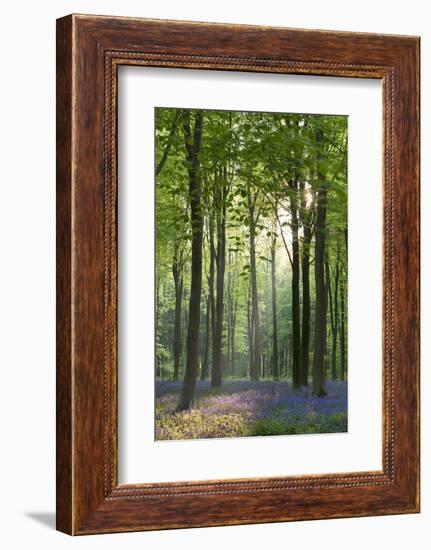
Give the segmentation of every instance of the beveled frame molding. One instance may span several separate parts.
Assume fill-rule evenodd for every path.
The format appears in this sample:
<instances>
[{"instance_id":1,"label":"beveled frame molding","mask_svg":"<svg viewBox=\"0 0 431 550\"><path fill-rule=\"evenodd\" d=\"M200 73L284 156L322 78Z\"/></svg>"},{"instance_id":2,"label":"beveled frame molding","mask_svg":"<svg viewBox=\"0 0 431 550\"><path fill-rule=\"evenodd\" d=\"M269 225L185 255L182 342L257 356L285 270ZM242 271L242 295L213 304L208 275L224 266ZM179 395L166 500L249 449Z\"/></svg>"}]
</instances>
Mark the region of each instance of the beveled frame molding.
<instances>
[{"instance_id":1,"label":"beveled frame molding","mask_svg":"<svg viewBox=\"0 0 431 550\"><path fill-rule=\"evenodd\" d=\"M412 37L124 18L73 15L57 20L57 529L70 534L78 534L387 514L419 512L419 38ZM383 328L383 471L197 482L119 485L117 473L117 248L116 220L117 180L117 66L128 65L374 78L383 80L384 143L383 182L384 203Z\"/></svg>"}]
</instances>

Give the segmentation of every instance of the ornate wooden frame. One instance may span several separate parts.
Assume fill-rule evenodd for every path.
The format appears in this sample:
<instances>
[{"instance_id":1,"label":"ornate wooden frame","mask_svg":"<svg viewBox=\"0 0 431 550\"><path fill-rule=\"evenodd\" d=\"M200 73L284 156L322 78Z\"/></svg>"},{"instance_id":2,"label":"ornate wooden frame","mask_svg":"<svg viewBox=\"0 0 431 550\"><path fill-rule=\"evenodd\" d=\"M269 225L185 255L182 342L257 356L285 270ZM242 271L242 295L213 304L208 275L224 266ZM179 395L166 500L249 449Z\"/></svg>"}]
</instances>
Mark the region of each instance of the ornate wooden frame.
<instances>
[{"instance_id":1,"label":"ornate wooden frame","mask_svg":"<svg viewBox=\"0 0 431 550\"><path fill-rule=\"evenodd\" d=\"M216 24L74 15L57 20L57 529L70 534L79 534L235 524L419 512L419 38L413 37ZM384 122L384 203L383 404L383 471L200 482L119 485L117 478L117 450L116 261L116 113L117 67L125 64L132 65L375 78L383 81Z\"/></svg>"}]
</instances>

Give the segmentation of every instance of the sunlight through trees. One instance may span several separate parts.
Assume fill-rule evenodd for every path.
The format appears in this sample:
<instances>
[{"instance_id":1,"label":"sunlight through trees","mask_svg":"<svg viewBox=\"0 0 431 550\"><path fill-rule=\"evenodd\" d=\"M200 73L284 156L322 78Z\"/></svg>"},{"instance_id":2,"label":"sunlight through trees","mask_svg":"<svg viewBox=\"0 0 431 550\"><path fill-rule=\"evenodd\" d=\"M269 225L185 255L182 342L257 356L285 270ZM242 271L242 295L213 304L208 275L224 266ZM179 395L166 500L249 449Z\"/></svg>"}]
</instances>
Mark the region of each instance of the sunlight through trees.
<instances>
[{"instance_id":1,"label":"sunlight through trees","mask_svg":"<svg viewBox=\"0 0 431 550\"><path fill-rule=\"evenodd\" d=\"M347 376L347 116L216 111L156 108L156 377L161 380L182 381L176 410L188 410L193 407L197 380L208 380L213 388L219 388L228 380L283 381L298 389L311 385L309 395L324 397L327 393L327 379L344 381Z\"/></svg>"}]
</instances>

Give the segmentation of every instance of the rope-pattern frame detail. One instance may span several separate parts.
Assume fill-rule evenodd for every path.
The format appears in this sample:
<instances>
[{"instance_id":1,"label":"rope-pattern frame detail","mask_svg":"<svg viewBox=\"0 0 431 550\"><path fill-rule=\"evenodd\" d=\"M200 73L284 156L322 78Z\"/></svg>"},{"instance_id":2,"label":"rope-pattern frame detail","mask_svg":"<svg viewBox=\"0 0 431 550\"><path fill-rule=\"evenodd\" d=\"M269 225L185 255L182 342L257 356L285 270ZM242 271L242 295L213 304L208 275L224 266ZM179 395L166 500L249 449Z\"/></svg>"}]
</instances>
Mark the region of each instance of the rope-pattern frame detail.
<instances>
[{"instance_id":1,"label":"rope-pattern frame detail","mask_svg":"<svg viewBox=\"0 0 431 550\"><path fill-rule=\"evenodd\" d=\"M110 318L108 307L110 299L110 287L109 283L110 275L110 269L109 265L111 245L108 230L108 217L110 210L110 204L108 178L108 145L109 137L107 131L109 114L108 103L109 99L108 90L108 59L105 57L104 75L105 73L104 86L103 119L104 127L103 159L104 173L104 187L103 191L104 201L103 234L104 291L103 293L104 299L103 309L104 311L104 362L103 381L104 385L103 398L103 423L104 445L104 484L105 496L108 491L108 469L107 453L110 449L108 422L110 421L110 416L107 409L108 405L108 398L107 391L110 384L108 378L109 366L111 362L111 358L109 352L109 344L111 339L109 334Z\"/></svg>"},{"instance_id":2,"label":"rope-pattern frame detail","mask_svg":"<svg viewBox=\"0 0 431 550\"><path fill-rule=\"evenodd\" d=\"M394 195L393 189L394 159L393 149L394 109L393 95L394 91L394 75L392 69L385 84L388 88L389 102L389 109L386 104L385 117L385 141L388 145L385 154L385 180L384 191L385 195L384 230L385 239L384 246L384 257L386 289L384 301L385 307L384 316L384 356L385 372L384 390L385 400L384 405L386 409L385 416L385 444L384 465L385 471L392 481L394 477L394 463L393 459L395 440L394 377L394 302Z\"/></svg>"},{"instance_id":3,"label":"rope-pattern frame detail","mask_svg":"<svg viewBox=\"0 0 431 550\"><path fill-rule=\"evenodd\" d=\"M394 205L393 188L394 80L393 71L389 67L376 65L357 65L316 61L277 60L264 58L195 55L126 51L105 51L104 74L104 215L103 236L104 258L104 405L103 409L104 449L104 490L107 499L151 499L189 495L232 494L287 490L389 485L394 481L394 458L395 428L393 359L394 331L394 222L393 217ZM384 381L383 385L384 411L383 472L371 472L277 478L265 478L250 480L225 480L208 482L164 483L154 486L117 486L117 439L112 432L117 420L112 401L116 400L115 383L117 372L116 349L116 298L113 281L116 274L116 209L117 175L114 170L116 155L116 111L117 69L118 65L165 66L183 68L252 71L292 74L296 73L343 76L356 76L384 79L384 130L385 140L384 163L384 279L387 283L384 298Z\"/></svg>"}]
</instances>

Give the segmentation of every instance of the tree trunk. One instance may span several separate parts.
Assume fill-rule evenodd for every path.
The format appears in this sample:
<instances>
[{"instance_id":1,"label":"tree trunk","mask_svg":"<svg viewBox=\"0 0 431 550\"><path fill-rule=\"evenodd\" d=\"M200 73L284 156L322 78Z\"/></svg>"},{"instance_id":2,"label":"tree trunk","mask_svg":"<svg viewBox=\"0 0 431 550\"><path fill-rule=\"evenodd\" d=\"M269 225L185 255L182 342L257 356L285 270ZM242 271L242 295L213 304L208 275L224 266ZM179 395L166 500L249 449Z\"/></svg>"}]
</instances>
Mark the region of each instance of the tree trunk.
<instances>
[{"instance_id":1,"label":"tree trunk","mask_svg":"<svg viewBox=\"0 0 431 550\"><path fill-rule=\"evenodd\" d=\"M265 287L265 334L263 340L265 344L265 348L263 352L263 377L269 377L271 373L271 356L270 328L271 320L270 318L271 314L270 312L272 296L270 296L271 292L270 288L272 284L272 274L270 266L266 262Z\"/></svg>"},{"instance_id":2,"label":"tree trunk","mask_svg":"<svg viewBox=\"0 0 431 550\"><path fill-rule=\"evenodd\" d=\"M339 254L337 249L337 256L335 273L334 286L334 290L332 300L330 295L331 309L331 319L332 341L331 368L331 377L334 382L337 377L337 352L338 330L338 296L339 274Z\"/></svg>"},{"instance_id":3,"label":"tree trunk","mask_svg":"<svg viewBox=\"0 0 431 550\"><path fill-rule=\"evenodd\" d=\"M205 327L205 338L203 359L201 371L201 380L206 380L208 376L209 370L209 359L210 337L210 299L209 294L206 301Z\"/></svg>"},{"instance_id":4,"label":"tree trunk","mask_svg":"<svg viewBox=\"0 0 431 550\"><path fill-rule=\"evenodd\" d=\"M231 374L231 354L232 320L232 276L231 271L229 268L227 279L227 287L226 306L227 314L226 312L227 328L227 345L226 372ZM231 251L229 251L228 257L229 267L231 266L232 262Z\"/></svg>"},{"instance_id":5,"label":"tree trunk","mask_svg":"<svg viewBox=\"0 0 431 550\"><path fill-rule=\"evenodd\" d=\"M222 346L223 326L224 304L224 279L226 259L225 251L226 237L226 232L225 228L226 220L226 206L225 195L226 183L223 176L219 178L216 204L218 208L217 239L216 266L216 304L215 325L213 349L213 364L211 380L212 387L220 387L222 383Z\"/></svg>"},{"instance_id":6,"label":"tree trunk","mask_svg":"<svg viewBox=\"0 0 431 550\"><path fill-rule=\"evenodd\" d=\"M174 365L173 380L178 382L179 376L179 368L181 349L181 311L183 287L183 280L181 274L177 250L174 255L173 268L173 273L175 292L175 305L174 328L174 340L173 344L174 358Z\"/></svg>"},{"instance_id":7,"label":"tree trunk","mask_svg":"<svg viewBox=\"0 0 431 550\"><path fill-rule=\"evenodd\" d=\"M328 256L326 254L325 263L325 280L327 296L327 308L329 304L329 318L327 317L327 325L329 320L331 339L331 346L333 346L333 340L335 329L334 315L333 300L333 296L331 283L330 276L330 269ZM325 362L325 371L327 376L329 363L329 359L326 355ZM327 335L326 352L329 347L329 332L327 329ZM331 355L330 363L331 365L331 373L333 372L334 366L332 362L332 353Z\"/></svg>"},{"instance_id":8,"label":"tree trunk","mask_svg":"<svg viewBox=\"0 0 431 550\"><path fill-rule=\"evenodd\" d=\"M318 188L317 195L315 249L315 287L316 291L315 310L315 321L313 375L313 394L320 397L326 395L325 384L326 379L325 366L326 334L327 292L325 282L325 242L326 220L326 196L327 192L326 188L325 175L321 165L322 155L321 151L323 138L323 133L320 129L317 133L317 141L320 146L318 156Z\"/></svg>"},{"instance_id":9,"label":"tree trunk","mask_svg":"<svg viewBox=\"0 0 431 550\"><path fill-rule=\"evenodd\" d=\"M231 332L231 367L232 375L235 376L235 340L236 326L237 310L238 302L236 298L233 305L232 317Z\"/></svg>"},{"instance_id":10,"label":"tree trunk","mask_svg":"<svg viewBox=\"0 0 431 550\"><path fill-rule=\"evenodd\" d=\"M309 218L304 225L303 251L302 260L302 286L303 294L302 317L302 335L301 358L301 385L308 386L309 364L310 325L310 317L311 313L310 302L310 283L309 279L310 265L310 246L312 233Z\"/></svg>"},{"instance_id":11,"label":"tree trunk","mask_svg":"<svg viewBox=\"0 0 431 550\"><path fill-rule=\"evenodd\" d=\"M247 309L248 334L249 352L249 374L251 380L253 377L253 367L254 351L253 338L252 317L251 294L251 279L250 282L250 287L248 292Z\"/></svg>"},{"instance_id":12,"label":"tree trunk","mask_svg":"<svg viewBox=\"0 0 431 550\"><path fill-rule=\"evenodd\" d=\"M208 224L210 255L210 262L208 280L208 287L210 307L211 341L211 372L213 367L214 349L215 321L215 290L214 286L215 280L215 255L216 257L214 238L214 220L212 215L210 213L209 217Z\"/></svg>"},{"instance_id":13,"label":"tree trunk","mask_svg":"<svg viewBox=\"0 0 431 550\"><path fill-rule=\"evenodd\" d=\"M261 354L260 349L260 327L257 284L256 261L255 236L255 229L254 204L251 198L250 190L248 187L249 228L250 232L249 240L250 254L251 293L251 301L252 305L251 314L251 329L253 345L252 351L251 380L255 381L259 380Z\"/></svg>"},{"instance_id":14,"label":"tree trunk","mask_svg":"<svg viewBox=\"0 0 431 550\"><path fill-rule=\"evenodd\" d=\"M186 362L187 349L186 342L187 336L187 332L186 327L188 327L189 313L187 305L188 305L190 295L189 294L189 289L185 286L183 286L182 311L183 322L182 326L181 335L181 355L184 366Z\"/></svg>"},{"instance_id":15,"label":"tree trunk","mask_svg":"<svg viewBox=\"0 0 431 550\"><path fill-rule=\"evenodd\" d=\"M156 350L157 350L160 338L160 334L159 329L160 321L159 306L157 307L155 312L155 328ZM156 273L156 304L159 305L160 290L161 282L160 276ZM155 364L156 362L155 369L157 378L161 377L161 364L159 355L156 351Z\"/></svg>"},{"instance_id":16,"label":"tree trunk","mask_svg":"<svg viewBox=\"0 0 431 550\"><path fill-rule=\"evenodd\" d=\"M286 361L285 365L286 373L286 378L288 378L292 374L290 366L291 366L291 360L292 340L292 335L291 333L287 336L286 347Z\"/></svg>"},{"instance_id":17,"label":"tree trunk","mask_svg":"<svg viewBox=\"0 0 431 550\"><path fill-rule=\"evenodd\" d=\"M276 280L276 237L272 237L271 256L271 280L272 302L272 323L273 327L272 336L272 372L274 380L279 380L278 353L278 337L277 314Z\"/></svg>"},{"instance_id":18,"label":"tree trunk","mask_svg":"<svg viewBox=\"0 0 431 550\"><path fill-rule=\"evenodd\" d=\"M344 291L345 293L344 279L341 275L340 286L340 370L341 380L345 381L345 298Z\"/></svg>"},{"instance_id":19,"label":"tree trunk","mask_svg":"<svg viewBox=\"0 0 431 550\"><path fill-rule=\"evenodd\" d=\"M293 341L292 360L292 381L295 388L300 387L300 362L301 344L300 340L301 336L300 331L300 290L299 286L300 280L300 276L298 228L297 187L297 182L295 181L290 185L293 189L291 193L291 219L292 241L292 337Z\"/></svg>"},{"instance_id":20,"label":"tree trunk","mask_svg":"<svg viewBox=\"0 0 431 550\"><path fill-rule=\"evenodd\" d=\"M189 310L189 319L187 337L187 347L186 362L183 386L179 406L179 410L188 410L193 402L199 363L198 361L199 341L200 309L202 278L202 237L203 222L201 208L201 185L199 152L200 154L203 120L203 115L200 110L195 113L193 135L190 123L190 111L184 111L183 125L187 158L189 165L188 171L189 179L189 197L191 216L192 241L191 246L191 276Z\"/></svg>"}]
</instances>

